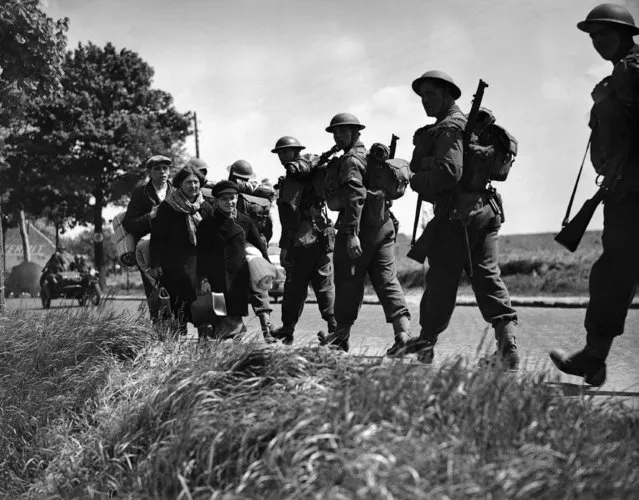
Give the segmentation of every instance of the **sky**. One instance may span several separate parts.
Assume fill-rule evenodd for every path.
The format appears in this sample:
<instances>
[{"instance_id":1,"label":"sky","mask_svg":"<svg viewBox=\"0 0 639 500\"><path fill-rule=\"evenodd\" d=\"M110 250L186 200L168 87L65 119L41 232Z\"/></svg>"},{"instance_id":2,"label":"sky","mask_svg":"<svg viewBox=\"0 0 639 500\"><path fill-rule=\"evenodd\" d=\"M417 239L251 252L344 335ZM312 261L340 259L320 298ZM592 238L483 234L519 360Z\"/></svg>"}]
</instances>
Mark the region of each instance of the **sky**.
<instances>
[{"instance_id":1,"label":"sky","mask_svg":"<svg viewBox=\"0 0 639 500\"><path fill-rule=\"evenodd\" d=\"M270 152L279 136L294 135L308 148L303 152L322 153L333 145L332 136L323 129L338 112L354 112L365 126L361 139L369 147L374 141L388 144L393 133L400 137L396 156L410 160L414 130L433 120L427 118L410 83L426 71L439 68L452 76L463 91L458 103L467 113L480 77L488 83L483 103L519 141L519 153L506 183L494 183L503 196L506 219L501 234L552 232L559 229L587 142L591 90L613 67L596 54L587 35L575 27L599 1L583 0L92 0L48 0L44 5L49 16L70 18L69 47L89 41L102 46L108 43L135 51L155 69L154 86L173 94L177 110L197 112L200 155L209 165L210 180L226 178L226 167L239 158L252 163L259 178L275 179L284 173L276 155ZM404 233L411 233L417 195L410 191L392 207ZM573 212L596 191L594 171L587 159ZM622 0L639 23L639 0ZM589 229L602 228L602 215L599 209ZM187 140L188 153L195 157L194 138Z\"/></svg>"}]
</instances>

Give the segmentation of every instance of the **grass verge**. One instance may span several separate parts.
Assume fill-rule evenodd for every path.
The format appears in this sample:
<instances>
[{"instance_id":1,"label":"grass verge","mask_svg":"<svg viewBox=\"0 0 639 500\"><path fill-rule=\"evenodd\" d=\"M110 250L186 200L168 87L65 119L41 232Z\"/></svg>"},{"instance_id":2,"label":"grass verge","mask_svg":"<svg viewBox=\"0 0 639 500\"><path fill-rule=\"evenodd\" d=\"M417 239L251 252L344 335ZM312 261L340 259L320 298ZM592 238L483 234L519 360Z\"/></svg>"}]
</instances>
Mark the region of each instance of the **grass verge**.
<instances>
[{"instance_id":1,"label":"grass verge","mask_svg":"<svg viewBox=\"0 0 639 500\"><path fill-rule=\"evenodd\" d=\"M6 498L105 498L572 498L597 497L632 498L639 488L638 415L618 402L594 403L588 398L566 398L549 389L546 373L538 372L513 376L478 368L465 359L443 361L431 368L407 362L389 362L336 354L323 348L273 349L250 343L212 342L203 347L192 343L158 342L140 318L116 316L103 309L94 314L85 310L75 314L45 316L40 323L18 312L1 320L6 333L0 340L0 374L3 392L0 419L0 491Z\"/></svg>"}]
</instances>

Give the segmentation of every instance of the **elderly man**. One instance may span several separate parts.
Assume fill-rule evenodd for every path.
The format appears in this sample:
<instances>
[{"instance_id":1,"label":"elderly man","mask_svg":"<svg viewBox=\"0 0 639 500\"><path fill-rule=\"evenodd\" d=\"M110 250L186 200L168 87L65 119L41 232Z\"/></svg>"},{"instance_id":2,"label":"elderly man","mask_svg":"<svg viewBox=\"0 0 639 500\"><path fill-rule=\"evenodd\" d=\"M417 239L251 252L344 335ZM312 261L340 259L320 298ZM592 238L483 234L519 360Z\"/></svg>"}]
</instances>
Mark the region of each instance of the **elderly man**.
<instances>
[{"instance_id":1,"label":"elderly man","mask_svg":"<svg viewBox=\"0 0 639 500\"><path fill-rule=\"evenodd\" d=\"M585 318L586 344L584 348L570 355L552 350L550 357L559 370L567 374L583 377L586 384L601 386L606 380L606 361L614 338L623 334L627 313L639 281L639 161L639 48L632 39L639 31L631 14L624 6L612 4L602 4L592 9L584 21L577 24L578 28L588 34L597 53L613 65L612 73L596 85L592 93L593 102L589 125L591 129L591 160L597 174L604 179L604 225L602 239L603 253L593 266L590 277L590 299Z\"/></svg>"}]
</instances>

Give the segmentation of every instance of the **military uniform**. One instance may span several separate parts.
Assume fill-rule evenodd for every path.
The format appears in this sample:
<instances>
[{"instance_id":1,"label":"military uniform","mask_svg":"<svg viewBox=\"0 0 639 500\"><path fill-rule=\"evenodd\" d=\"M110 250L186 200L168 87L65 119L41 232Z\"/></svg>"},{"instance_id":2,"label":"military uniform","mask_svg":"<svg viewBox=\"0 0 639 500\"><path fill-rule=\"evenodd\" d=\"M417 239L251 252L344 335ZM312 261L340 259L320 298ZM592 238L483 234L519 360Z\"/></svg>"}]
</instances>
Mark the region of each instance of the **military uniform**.
<instances>
[{"instance_id":1,"label":"military uniform","mask_svg":"<svg viewBox=\"0 0 639 500\"><path fill-rule=\"evenodd\" d=\"M608 58L614 65L613 72L596 86L592 93L593 103L589 125L591 129L591 161L597 173L605 176L608 163L620 164L621 175L613 191L604 196L604 224L602 238L602 254L592 267L589 286L590 299L585 318L586 347L568 357L560 351L550 352L551 360L565 373L584 377L587 384L602 386L606 377L606 360L614 338L623 334L628 308L635 294L639 277L639 146L639 46L632 43L632 35L639 34L632 17L625 7L613 4L603 4L592 9L585 21L578 24L580 30L593 34L601 24L618 28L630 50L618 57Z\"/></svg>"},{"instance_id":2,"label":"military uniform","mask_svg":"<svg viewBox=\"0 0 639 500\"><path fill-rule=\"evenodd\" d=\"M309 282L313 288L322 318L327 322L329 334L334 332L336 327L334 312L335 289L333 282L333 267L331 259L334 243L334 232L331 221L327 216L325 202L314 186L314 165L319 158L315 155L306 154L286 165L287 174L281 182L280 194L277 203L282 230L279 247L287 252L286 277L282 301L282 326L275 335L283 338L285 343L292 342L294 329L302 313L307 295Z\"/></svg>"},{"instance_id":3,"label":"military uniform","mask_svg":"<svg viewBox=\"0 0 639 500\"><path fill-rule=\"evenodd\" d=\"M335 200L340 208L336 226L338 233L336 237L334 256L336 298L335 303L335 317L338 325L335 340L320 338L320 342L332 343L348 351L348 340L351 328L357 318L363 299L367 273L383 308L387 322L393 324L396 336L396 346L405 341L400 335L406 335L410 315L401 286L396 276L395 263L395 229L383 189L372 185L368 191L364 183L367 161L367 151L363 143L358 140L328 167L336 173L332 184L327 173L327 196ZM347 241L350 234L359 235L362 252L360 258L352 259L347 252Z\"/></svg>"},{"instance_id":4,"label":"military uniform","mask_svg":"<svg viewBox=\"0 0 639 500\"><path fill-rule=\"evenodd\" d=\"M499 349L506 334L514 342L514 323L517 319L517 313L511 306L508 292L500 276L497 242L501 219L488 202L488 192L466 192L461 185L463 170L463 133L467 118L454 103L443 117L439 117L436 123L418 130L414 139L415 148L411 162L412 177L411 186L424 200L434 204L434 216L425 229L428 246L427 256L429 265L425 280L425 289L420 304L420 342L429 348L435 345L438 335L447 328L455 306L458 287L462 271L466 269L481 312L485 320L494 326ZM432 360L432 348L428 360ZM516 369L517 362L511 368Z\"/></svg>"}]
</instances>

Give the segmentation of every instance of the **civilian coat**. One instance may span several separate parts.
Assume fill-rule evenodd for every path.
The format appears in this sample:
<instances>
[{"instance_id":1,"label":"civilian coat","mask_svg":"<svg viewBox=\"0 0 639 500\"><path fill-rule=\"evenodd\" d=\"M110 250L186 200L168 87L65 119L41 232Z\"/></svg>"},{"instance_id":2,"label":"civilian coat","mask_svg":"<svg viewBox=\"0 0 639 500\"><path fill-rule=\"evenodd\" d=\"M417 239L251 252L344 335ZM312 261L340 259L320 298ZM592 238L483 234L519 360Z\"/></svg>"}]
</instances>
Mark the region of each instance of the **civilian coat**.
<instances>
[{"instance_id":1,"label":"civilian coat","mask_svg":"<svg viewBox=\"0 0 639 500\"><path fill-rule=\"evenodd\" d=\"M172 306L178 302L189 303L196 299L197 274L196 257L196 246L190 242L188 230L187 215L176 211L165 201L160 204L156 216L152 221L150 251L151 267L161 267L162 273L160 281L170 294ZM203 219L212 215L213 211L209 203L204 201L201 206L199 212ZM187 308L187 316L190 317L190 308Z\"/></svg>"},{"instance_id":2,"label":"civilian coat","mask_svg":"<svg viewBox=\"0 0 639 500\"><path fill-rule=\"evenodd\" d=\"M150 213L154 207L160 204L160 200L154 187L150 180L147 184L136 187L133 191L127 209L126 214L122 222L123 228L134 236L136 243L143 237L151 232L151 221ZM172 184L168 183L167 190L167 195L173 190Z\"/></svg>"},{"instance_id":3,"label":"civilian coat","mask_svg":"<svg viewBox=\"0 0 639 500\"><path fill-rule=\"evenodd\" d=\"M257 227L250 217L238 212L236 219L232 220L218 208L212 216L204 219L197 228L197 266L199 279L206 278L209 282L212 292L224 293L228 316L248 316L248 309L250 285L248 266L245 249L246 243L250 243L259 249L263 256L268 260L267 250L259 231Z\"/></svg>"}]
</instances>

